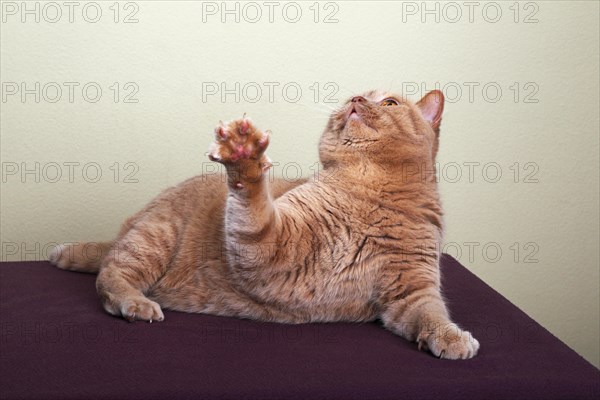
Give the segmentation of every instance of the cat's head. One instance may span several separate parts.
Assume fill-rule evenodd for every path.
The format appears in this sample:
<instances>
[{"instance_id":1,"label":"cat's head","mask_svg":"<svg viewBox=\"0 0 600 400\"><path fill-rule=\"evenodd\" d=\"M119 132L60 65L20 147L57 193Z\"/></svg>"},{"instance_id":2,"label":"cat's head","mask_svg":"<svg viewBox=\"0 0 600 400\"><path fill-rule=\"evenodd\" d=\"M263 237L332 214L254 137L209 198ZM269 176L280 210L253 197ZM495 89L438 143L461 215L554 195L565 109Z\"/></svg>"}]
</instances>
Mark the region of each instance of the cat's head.
<instances>
[{"instance_id":1,"label":"cat's head","mask_svg":"<svg viewBox=\"0 0 600 400\"><path fill-rule=\"evenodd\" d=\"M408 162L434 162L438 147L439 131L444 102L442 91L434 90L426 95L415 104L399 96L383 92L373 91L351 98L331 115L324 133L321 138L319 149L321 161L325 167L336 165L341 166L361 162L375 163L385 168Z\"/></svg>"}]
</instances>

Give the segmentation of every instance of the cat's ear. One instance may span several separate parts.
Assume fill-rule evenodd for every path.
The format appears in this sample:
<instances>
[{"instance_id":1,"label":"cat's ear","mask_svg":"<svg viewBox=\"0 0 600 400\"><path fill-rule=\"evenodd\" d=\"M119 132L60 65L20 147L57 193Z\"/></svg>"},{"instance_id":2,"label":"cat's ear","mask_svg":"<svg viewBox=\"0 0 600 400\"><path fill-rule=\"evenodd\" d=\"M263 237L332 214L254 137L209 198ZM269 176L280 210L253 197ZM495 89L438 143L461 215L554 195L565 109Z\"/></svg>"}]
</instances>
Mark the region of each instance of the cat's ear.
<instances>
[{"instance_id":1,"label":"cat's ear","mask_svg":"<svg viewBox=\"0 0 600 400\"><path fill-rule=\"evenodd\" d=\"M444 105L444 98L443 93L439 90L433 90L427 94L420 100L417 103L417 105L420 109L423 116L431 125L436 133L439 129L441 122Z\"/></svg>"}]
</instances>

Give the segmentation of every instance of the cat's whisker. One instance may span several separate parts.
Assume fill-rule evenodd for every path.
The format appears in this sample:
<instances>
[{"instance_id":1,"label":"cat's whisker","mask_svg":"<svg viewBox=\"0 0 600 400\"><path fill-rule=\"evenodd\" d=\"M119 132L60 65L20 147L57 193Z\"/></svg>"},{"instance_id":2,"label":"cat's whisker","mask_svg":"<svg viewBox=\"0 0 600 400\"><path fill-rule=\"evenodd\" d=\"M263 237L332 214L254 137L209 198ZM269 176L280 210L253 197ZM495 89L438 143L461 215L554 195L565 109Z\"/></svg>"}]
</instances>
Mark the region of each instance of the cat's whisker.
<instances>
[{"instance_id":1,"label":"cat's whisker","mask_svg":"<svg viewBox=\"0 0 600 400\"><path fill-rule=\"evenodd\" d=\"M294 103L292 104L300 105L306 107L311 107L311 106L315 108L324 108L322 107L332 110L334 110L336 107L329 105L329 103L315 102L303 103L297 102L299 103Z\"/></svg>"},{"instance_id":2,"label":"cat's whisker","mask_svg":"<svg viewBox=\"0 0 600 400\"><path fill-rule=\"evenodd\" d=\"M320 113L325 114L328 116L332 114L331 113L336 111L336 108L335 108L325 105L319 103L307 104L299 103L295 103L295 104L309 109L312 111L316 111Z\"/></svg>"},{"instance_id":3,"label":"cat's whisker","mask_svg":"<svg viewBox=\"0 0 600 400\"><path fill-rule=\"evenodd\" d=\"M335 83L339 89L341 89L345 91L347 93L345 94L349 99L357 94L357 92L356 90L352 90L345 86L338 83ZM347 99L340 99L340 101L344 101Z\"/></svg>"}]
</instances>

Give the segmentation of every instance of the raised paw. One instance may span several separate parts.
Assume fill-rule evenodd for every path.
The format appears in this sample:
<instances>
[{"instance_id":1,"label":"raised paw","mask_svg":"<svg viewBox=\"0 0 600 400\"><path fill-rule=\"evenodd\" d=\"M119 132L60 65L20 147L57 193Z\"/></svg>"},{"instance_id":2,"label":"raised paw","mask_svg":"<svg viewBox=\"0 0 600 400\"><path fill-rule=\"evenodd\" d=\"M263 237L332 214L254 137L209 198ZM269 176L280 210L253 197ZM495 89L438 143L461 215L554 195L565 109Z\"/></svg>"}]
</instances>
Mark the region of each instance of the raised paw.
<instances>
[{"instance_id":1,"label":"raised paw","mask_svg":"<svg viewBox=\"0 0 600 400\"><path fill-rule=\"evenodd\" d=\"M268 157L264 156L264 152L268 146L269 142L269 131L263 132L258 129L245 115L242 119L232 121L226 124L221 123L215 130L215 135L216 141L212 143L207 154L211 160L225 164L231 164L238 163L244 160L256 160L265 165L260 166L268 168L270 164Z\"/></svg>"},{"instance_id":2,"label":"raised paw","mask_svg":"<svg viewBox=\"0 0 600 400\"><path fill-rule=\"evenodd\" d=\"M138 320L147 321L151 323L154 321L164 321L164 315L159 304L142 296L137 296L124 300L120 307L122 316L127 320L131 322Z\"/></svg>"},{"instance_id":3,"label":"raised paw","mask_svg":"<svg viewBox=\"0 0 600 400\"><path fill-rule=\"evenodd\" d=\"M428 350L434 355L439 358L456 360L457 359L468 359L474 357L477 353L480 346L478 341L474 338L470 332L460 329L456 324L451 323L438 326L432 329L423 330L419 335L417 339L419 349Z\"/></svg>"}]
</instances>

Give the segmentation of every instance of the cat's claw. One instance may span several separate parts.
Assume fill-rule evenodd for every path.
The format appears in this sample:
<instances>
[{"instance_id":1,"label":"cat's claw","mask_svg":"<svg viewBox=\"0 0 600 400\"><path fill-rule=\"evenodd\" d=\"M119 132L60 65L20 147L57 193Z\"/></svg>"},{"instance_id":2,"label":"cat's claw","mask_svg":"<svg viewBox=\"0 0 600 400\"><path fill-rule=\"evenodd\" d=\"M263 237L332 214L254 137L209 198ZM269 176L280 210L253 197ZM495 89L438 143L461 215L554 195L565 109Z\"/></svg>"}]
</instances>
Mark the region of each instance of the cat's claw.
<instances>
[{"instance_id":1,"label":"cat's claw","mask_svg":"<svg viewBox=\"0 0 600 400\"><path fill-rule=\"evenodd\" d=\"M263 135L259 140L258 142L258 146L263 149L266 149L269 143L271 132L270 130L266 130Z\"/></svg>"},{"instance_id":2,"label":"cat's claw","mask_svg":"<svg viewBox=\"0 0 600 400\"><path fill-rule=\"evenodd\" d=\"M131 323L137 320L144 320L150 323L154 321L164 321L164 315L159 304L142 296L137 296L126 299L120 306L122 316Z\"/></svg>"},{"instance_id":3,"label":"cat's claw","mask_svg":"<svg viewBox=\"0 0 600 400\"><path fill-rule=\"evenodd\" d=\"M222 140L226 140L228 136L227 132L223 126L218 126L215 130L217 137L218 138Z\"/></svg>"},{"instance_id":4,"label":"cat's claw","mask_svg":"<svg viewBox=\"0 0 600 400\"><path fill-rule=\"evenodd\" d=\"M244 114L240 128L240 133L244 135L247 134L249 127L250 126L248 121L245 117L245 114Z\"/></svg>"}]
</instances>

